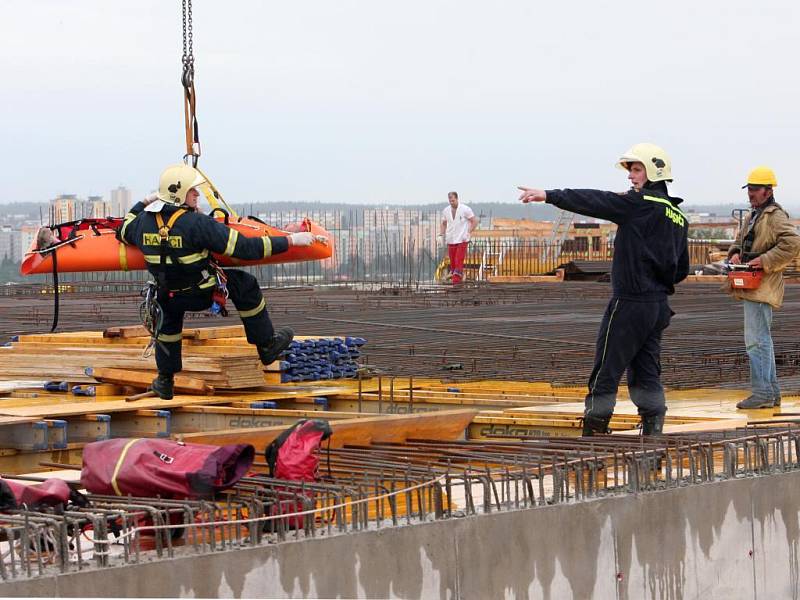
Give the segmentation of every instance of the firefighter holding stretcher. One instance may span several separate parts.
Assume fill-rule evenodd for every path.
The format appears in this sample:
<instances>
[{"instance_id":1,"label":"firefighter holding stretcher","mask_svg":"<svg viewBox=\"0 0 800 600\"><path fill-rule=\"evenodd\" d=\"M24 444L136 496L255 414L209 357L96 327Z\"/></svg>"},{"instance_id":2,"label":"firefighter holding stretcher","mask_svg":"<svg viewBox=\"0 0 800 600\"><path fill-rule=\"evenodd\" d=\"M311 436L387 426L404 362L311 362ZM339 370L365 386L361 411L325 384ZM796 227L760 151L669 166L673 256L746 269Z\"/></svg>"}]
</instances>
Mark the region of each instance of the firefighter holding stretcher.
<instances>
[{"instance_id":1,"label":"firefighter holding stretcher","mask_svg":"<svg viewBox=\"0 0 800 600\"><path fill-rule=\"evenodd\" d=\"M309 246L317 241L311 232L292 233L287 236L246 237L209 216L195 210L199 193L196 187L207 182L202 174L190 166L179 164L167 168L160 177L158 193L133 206L120 229L119 236L124 243L135 246L144 254L148 271L156 280L158 301L163 311L163 322L155 333L157 341L155 355L158 373L150 388L162 399L173 398L174 374L182 370L181 341L184 315L186 311L201 311L209 309L214 302L229 297L236 307L243 324L248 342L256 346L261 362L266 365L276 360L292 341L293 331L287 326L274 331L258 281L254 276L241 270L220 268L214 261L211 252L245 260L255 260L287 251L291 246Z\"/></svg>"}]
</instances>

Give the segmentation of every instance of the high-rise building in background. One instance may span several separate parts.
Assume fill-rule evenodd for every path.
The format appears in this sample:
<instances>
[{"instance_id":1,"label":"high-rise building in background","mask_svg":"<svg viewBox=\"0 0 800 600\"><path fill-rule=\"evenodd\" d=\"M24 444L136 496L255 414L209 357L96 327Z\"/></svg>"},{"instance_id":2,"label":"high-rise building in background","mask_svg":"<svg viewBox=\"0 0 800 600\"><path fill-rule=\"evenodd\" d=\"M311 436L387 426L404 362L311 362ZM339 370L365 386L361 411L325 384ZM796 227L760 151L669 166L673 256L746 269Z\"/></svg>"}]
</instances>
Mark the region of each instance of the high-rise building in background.
<instances>
[{"instance_id":1,"label":"high-rise building in background","mask_svg":"<svg viewBox=\"0 0 800 600\"><path fill-rule=\"evenodd\" d=\"M119 187L110 191L110 211L109 216L124 216L132 206L132 191L123 186L119 186Z\"/></svg>"},{"instance_id":2,"label":"high-rise building in background","mask_svg":"<svg viewBox=\"0 0 800 600\"><path fill-rule=\"evenodd\" d=\"M16 262L20 261L19 249L20 245L19 242L20 232L8 225L0 226L0 261L9 260Z\"/></svg>"},{"instance_id":3,"label":"high-rise building in background","mask_svg":"<svg viewBox=\"0 0 800 600\"><path fill-rule=\"evenodd\" d=\"M81 202L75 194L63 194L50 201L49 214L49 220L50 224L62 223L76 220L83 217Z\"/></svg>"},{"instance_id":4,"label":"high-rise building in background","mask_svg":"<svg viewBox=\"0 0 800 600\"><path fill-rule=\"evenodd\" d=\"M117 216L112 209L111 203L104 200L102 196L89 196L87 199L83 216L89 218L102 218L110 216Z\"/></svg>"},{"instance_id":5,"label":"high-rise building in background","mask_svg":"<svg viewBox=\"0 0 800 600\"><path fill-rule=\"evenodd\" d=\"M19 232L19 249L18 249L20 260L21 260L31 247L37 236L39 229L39 225L21 225Z\"/></svg>"}]
</instances>

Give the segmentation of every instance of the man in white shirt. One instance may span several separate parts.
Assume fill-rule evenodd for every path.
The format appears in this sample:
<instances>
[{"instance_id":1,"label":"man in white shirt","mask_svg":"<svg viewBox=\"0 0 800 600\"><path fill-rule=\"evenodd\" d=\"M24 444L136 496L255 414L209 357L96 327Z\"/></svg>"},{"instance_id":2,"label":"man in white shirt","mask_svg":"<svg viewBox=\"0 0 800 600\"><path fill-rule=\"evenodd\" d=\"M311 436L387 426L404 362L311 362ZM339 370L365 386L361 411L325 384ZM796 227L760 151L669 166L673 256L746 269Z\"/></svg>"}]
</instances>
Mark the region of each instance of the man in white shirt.
<instances>
[{"instance_id":1,"label":"man in white shirt","mask_svg":"<svg viewBox=\"0 0 800 600\"><path fill-rule=\"evenodd\" d=\"M441 236L447 245L450 262L450 273L453 284L459 284L463 278L463 268L471 233L480 223L470 207L465 204L460 204L457 192L453 191L448 194L449 207L444 208L440 231Z\"/></svg>"}]
</instances>

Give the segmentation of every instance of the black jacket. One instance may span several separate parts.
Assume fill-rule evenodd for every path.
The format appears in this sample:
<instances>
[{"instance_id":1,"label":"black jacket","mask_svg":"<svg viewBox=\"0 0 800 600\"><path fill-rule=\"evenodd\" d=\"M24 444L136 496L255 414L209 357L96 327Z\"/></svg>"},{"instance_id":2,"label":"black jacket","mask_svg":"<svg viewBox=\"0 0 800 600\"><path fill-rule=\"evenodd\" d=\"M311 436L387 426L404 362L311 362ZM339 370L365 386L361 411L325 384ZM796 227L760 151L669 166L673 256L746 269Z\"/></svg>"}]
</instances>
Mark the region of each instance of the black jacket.
<instances>
[{"instance_id":1,"label":"black jacket","mask_svg":"<svg viewBox=\"0 0 800 600\"><path fill-rule=\"evenodd\" d=\"M614 246L612 269L612 284L614 296L637 300L659 300L674 292L674 285L685 279L689 271L688 240L688 220L678 207L682 199L670 197L662 190L646 188L640 191L631 190L623 194L605 191L586 189L547 190L546 202L565 210L588 216L612 221L618 225Z\"/></svg>"},{"instance_id":2,"label":"black jacket","mask_svg":"<svg viewBox=\"0 0 800 600\"><path fill-rule=\"evenodd\" d=\"M213 287L217 281L209 265L210 252L245 260L256 260L288 250L288 239L282 236L246 237L205 214L187 209L170 228L165 270L167 287L171 290L177 290L198 287L202 289ZM161 245L156 214L160 214L166 224L179 208L167 205L158 213L144 211L144 204L140 202L131 208L120 229L119 236L124 243L138 247L144 255L149 272L157 278L161 269Z\"/></svg>"}]
</instances>

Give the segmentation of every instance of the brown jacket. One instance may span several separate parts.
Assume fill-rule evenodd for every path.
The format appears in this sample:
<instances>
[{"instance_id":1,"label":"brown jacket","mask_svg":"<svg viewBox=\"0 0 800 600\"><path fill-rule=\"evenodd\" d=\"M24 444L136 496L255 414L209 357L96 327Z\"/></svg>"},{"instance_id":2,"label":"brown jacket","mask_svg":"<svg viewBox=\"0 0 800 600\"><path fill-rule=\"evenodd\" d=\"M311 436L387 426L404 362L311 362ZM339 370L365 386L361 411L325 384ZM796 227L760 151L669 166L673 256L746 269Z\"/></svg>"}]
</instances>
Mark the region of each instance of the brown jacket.
<instances>
[{"instance_id":1,"label":"brown jacket","mask_svg":"<svg viewBox=\"0 0 800 600\"><path fill-rule=\"evenodd\" d=\"M800 237L785 210L774 202L765 208L762 215L755 223L755 235L751 252L760 255L764 274L761 285L756 289L732 289L727 281L723 289L737 299L745 299L750 301L767 303L777 310L783 303L784 289L783 272L800 251ZM743 240L753 214L752 211L745 220L728 254L729 258L735 254L741 253Z\"/></svg>"}]
</instances>

